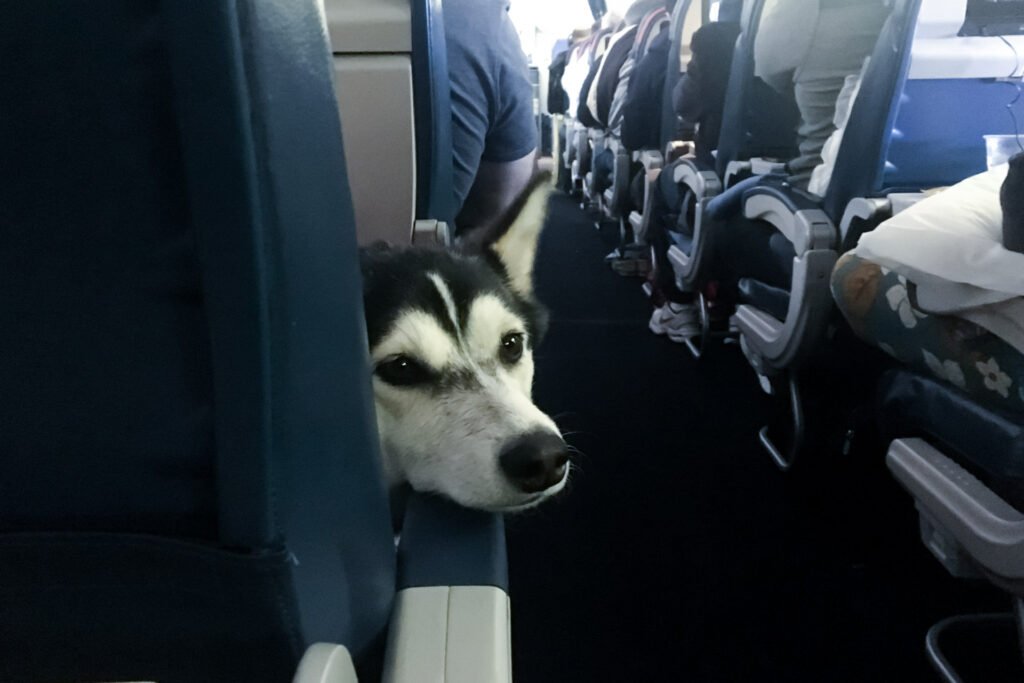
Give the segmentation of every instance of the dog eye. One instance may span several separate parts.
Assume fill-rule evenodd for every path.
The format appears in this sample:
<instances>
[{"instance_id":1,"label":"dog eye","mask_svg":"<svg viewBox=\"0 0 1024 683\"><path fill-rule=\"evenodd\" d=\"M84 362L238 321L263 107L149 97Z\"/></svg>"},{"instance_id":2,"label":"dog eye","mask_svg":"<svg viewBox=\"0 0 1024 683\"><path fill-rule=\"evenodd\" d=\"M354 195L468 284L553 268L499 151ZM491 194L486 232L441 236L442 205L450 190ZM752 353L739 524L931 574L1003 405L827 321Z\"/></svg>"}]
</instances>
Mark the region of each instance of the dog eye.
<instances>
[{"instance_id":1,"label":"dog eye","mask_svg":"<svg viewBox=\"0 0 1024 683\"><path fill-rule=\"evenodd\" d=\"M431 371L415 360L407 356L397 356L384 360L376 365L375 372L383 381L396 386L407 386L425 383L433 378Z\"/></svg>"},{"instance_id":2,"label":"dog eye","mask_svg":"<svg viewBox=\"0 0 1024 683\"><path fill-rule=\"evenodd\" d=\"M506 334L501 341L501 347L499 353L502 361L507 364L513 364L519 361L523 355L524 347L524 335L519 332Z\"/></svg>"}]
</instances>

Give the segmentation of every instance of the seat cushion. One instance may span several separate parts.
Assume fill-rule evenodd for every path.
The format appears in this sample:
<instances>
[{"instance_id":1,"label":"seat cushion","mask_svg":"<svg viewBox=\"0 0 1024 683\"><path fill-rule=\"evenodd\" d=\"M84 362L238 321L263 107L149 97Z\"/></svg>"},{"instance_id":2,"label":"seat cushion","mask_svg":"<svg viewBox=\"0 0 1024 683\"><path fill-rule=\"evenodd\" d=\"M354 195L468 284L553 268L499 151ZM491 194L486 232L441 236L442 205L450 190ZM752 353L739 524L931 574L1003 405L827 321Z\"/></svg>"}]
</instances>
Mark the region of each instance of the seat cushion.
<instances>
[{"instance_id":1,"label":"seat cushion","mask_svg":"<svg viewBox=\"0 0 1024 683\"><path fill-rule=\"evenodd\" d=\"M937 378L957 387L984 406L1024 416L1024 356L1002 339L969 321L953 316L925 314L916 304L914 285L898 274L852 254L847 254L837 264L832 280L833 294L842 313L859 336L920 373Z\"/></svg>"},{"instance_id":2,"label":"seat cushion","mask_svg":"<svg viewBox=\"0 0 1024 683\"><path fill-rule=\"evenodd\" d=\"M770 314L780 321L784 321L787 315L790 299L790 294L787 290L769 285L751 278L741 278L738 283L739 302L751 305Z\"/></svg>"}]
</instances>

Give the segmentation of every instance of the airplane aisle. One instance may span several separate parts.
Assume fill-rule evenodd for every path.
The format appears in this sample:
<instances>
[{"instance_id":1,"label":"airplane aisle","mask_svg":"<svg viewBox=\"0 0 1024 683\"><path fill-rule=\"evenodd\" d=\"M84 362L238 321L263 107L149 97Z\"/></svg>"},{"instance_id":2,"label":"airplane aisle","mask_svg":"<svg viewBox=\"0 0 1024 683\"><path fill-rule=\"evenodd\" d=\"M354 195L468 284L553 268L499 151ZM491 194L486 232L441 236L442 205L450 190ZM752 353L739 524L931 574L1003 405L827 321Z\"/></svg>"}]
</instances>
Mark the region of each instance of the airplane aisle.
<instances>
[{"instance_id":1,"label":"airplane aisle","mask_svg":"<svg viewBox=\"0 0 1024 683\"><path fill-rule=\"evenodd\" d=\"M556 193L538 262L538 295L552 310L550 331L537 352L536 399L581 451L569 491L540 509L508 519L515 673L517 683L620 681L895 681L934 680L923 651L924 631L939 618L971 609L1003 610L1009 604L994 588L950 579L916 539L917 517L911 502L887 473L880 457L863 454L804 461L788 474L778 471L757 444L756 435L770 407L737 347L727 347L697 363L684 348L646 330L650 309L636 279L615 276L601 258L614 244L615 234L599 234L572 199Z\"/></svg>"}]
</instances>

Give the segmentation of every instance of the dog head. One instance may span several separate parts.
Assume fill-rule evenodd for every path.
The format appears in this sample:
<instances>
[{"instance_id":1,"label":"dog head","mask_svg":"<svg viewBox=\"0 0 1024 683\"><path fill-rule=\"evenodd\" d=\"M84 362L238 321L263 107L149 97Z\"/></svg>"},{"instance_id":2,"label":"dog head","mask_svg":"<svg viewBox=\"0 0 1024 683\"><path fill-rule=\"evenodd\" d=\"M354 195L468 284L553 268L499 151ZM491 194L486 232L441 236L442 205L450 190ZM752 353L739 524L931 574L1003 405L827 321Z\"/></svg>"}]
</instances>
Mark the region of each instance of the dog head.
<instances>
[{"instance_id":1,"label":"dog head","mask_svg":"<svg viewBox=\"0 0 1024 683\"><path fill-rule=\"evenodd\" d=\"M538 176L501 221L471 237L459 253L433 249L373 247L362 251L364 301L373 371L373 387L385 472L392 484L408 481L415 490L440 493L465 506L505 511L528 508L559 491L568 479L568 450L554 422L532 403L533 351L544 332L547 315L532 296L532 270L539 236L545 217L549 191L545 176Z\"/></svg>"}]
</instances>

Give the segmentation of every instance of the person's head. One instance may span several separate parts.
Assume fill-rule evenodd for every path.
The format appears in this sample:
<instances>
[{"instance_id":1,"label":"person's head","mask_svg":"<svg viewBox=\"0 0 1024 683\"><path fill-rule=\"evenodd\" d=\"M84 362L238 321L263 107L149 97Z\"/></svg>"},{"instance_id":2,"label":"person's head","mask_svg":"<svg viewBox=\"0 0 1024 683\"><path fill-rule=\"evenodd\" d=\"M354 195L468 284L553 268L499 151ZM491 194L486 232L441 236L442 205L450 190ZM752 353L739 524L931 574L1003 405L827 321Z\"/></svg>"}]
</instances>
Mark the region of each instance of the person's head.
<instances>
[{"instance_id":1,"label":"person's head","mask_svg":"<svg viewBox=\"0 0 1024 683\"><path fill-rule=\"evenodd\" d=\"M586 40L592 33L592 28L578 28L573 30L569 41L573 44Z\"/></svg>"}]
</instances>

